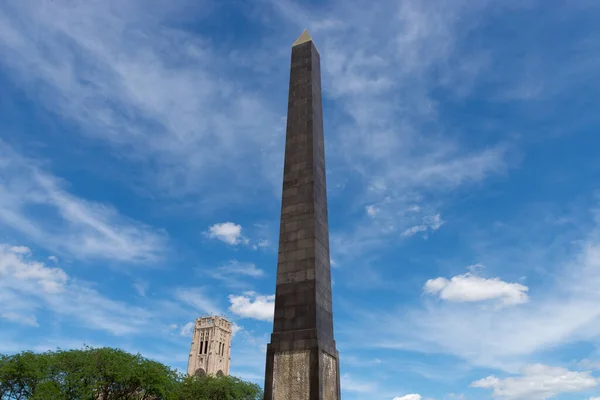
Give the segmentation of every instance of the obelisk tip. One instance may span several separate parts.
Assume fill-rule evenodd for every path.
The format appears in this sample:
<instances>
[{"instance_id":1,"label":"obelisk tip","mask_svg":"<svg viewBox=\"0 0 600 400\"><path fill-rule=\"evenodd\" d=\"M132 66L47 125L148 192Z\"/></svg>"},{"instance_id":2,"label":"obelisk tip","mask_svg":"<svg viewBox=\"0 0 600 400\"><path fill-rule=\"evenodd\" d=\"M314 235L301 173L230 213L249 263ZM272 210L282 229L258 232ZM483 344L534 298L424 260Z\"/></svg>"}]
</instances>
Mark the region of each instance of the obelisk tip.
<instances>
[{"instance_id":1,"label":"obelisk tip","mask_svg":"<svg viewBox=\"0 0 600 400\"><path fill-rule=\"evenodd\" d=\"M307 42L312 41L312 38L308 32L308 29L305 29L304 31L293 44L293 47Z\"/></svg>"}]
</instances>

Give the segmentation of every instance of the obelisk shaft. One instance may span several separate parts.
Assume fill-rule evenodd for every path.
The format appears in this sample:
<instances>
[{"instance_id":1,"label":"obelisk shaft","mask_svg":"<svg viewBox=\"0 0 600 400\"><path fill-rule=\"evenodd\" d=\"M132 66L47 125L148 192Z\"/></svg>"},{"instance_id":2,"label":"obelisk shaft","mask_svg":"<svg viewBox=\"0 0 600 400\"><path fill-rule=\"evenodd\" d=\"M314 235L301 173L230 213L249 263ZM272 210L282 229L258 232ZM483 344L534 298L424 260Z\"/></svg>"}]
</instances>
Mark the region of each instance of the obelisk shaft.
<instances>
[{"instance_id":1,"label":"obelisk shaft","mask_svg":"<svg viewBox=\"0 0 600 400\"><path fill-rule=\"evenodd\" d=\"M334 344L328 226L320 69L320 55L306 30L292 48L282 202L274 320L271 342L267 348L267 360L265 382L265 400L340 400L338 354Z\"/></svg>"}]
</instances>

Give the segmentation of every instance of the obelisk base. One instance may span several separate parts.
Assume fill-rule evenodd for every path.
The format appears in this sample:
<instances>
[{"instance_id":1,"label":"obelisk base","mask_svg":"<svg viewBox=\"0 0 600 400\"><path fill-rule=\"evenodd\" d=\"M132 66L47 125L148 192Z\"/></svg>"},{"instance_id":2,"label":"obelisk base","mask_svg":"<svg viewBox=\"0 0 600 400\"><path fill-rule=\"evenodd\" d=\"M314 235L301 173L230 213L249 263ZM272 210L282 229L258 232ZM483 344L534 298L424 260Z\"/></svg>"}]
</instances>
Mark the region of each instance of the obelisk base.
<instances>
[{"instance_id":1,"label":"obelisk base","mask_svg":"<svg viewBox=\"0 0 600 400\"><path fill-rule=\"evenodd\" d=\"M285 350L278 349L281 343L267 345L267 351L266 376L264 392L264 400L341 400L338 354L332 355L317 346L307 349Z\"/></svg>"}]
</instances>

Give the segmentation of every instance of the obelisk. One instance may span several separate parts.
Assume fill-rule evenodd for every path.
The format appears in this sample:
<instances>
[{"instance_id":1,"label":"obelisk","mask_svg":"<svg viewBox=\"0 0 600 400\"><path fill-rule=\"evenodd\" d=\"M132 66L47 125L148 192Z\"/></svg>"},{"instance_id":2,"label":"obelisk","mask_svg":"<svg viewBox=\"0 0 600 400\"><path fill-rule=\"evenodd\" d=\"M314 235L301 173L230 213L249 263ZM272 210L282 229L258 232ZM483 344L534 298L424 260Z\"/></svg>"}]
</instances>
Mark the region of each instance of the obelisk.
<instances>
[{"instance_id":1,"label":"obelisk","mask_svg":"<svg viewBox=\"0 0 600 400\"><path fill-rule=\"evenodd\" d=\"M340 400L340 388L339 359L334 340L326 184L320 68L320 56L308 32L304 31L292 46L281 215L273 332L267 348L264 400Z\"/></svg>"}]
</instances>

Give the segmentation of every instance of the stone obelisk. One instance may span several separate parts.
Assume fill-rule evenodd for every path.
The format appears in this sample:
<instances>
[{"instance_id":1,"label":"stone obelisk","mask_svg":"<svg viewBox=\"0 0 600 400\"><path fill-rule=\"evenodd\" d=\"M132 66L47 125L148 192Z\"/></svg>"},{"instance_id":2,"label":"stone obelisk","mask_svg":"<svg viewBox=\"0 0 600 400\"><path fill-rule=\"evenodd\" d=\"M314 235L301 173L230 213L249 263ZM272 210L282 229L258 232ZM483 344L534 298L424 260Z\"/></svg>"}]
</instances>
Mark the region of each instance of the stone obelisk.
<instances>
[{"instance_id":1,"label":"stone obelisk","mask_svg":"<svg viewBox=\"0 0 600 400\"><path fill-rule=\"evenodd\" d=\"M264 400L339 400L341 396L340 390L339 361L334 339L333 322L324 146L320 67L320 56L308 32L304 31L292 47L284 170L280 232L273 331L267 349Z\"/></svg>"}]
</instances>

